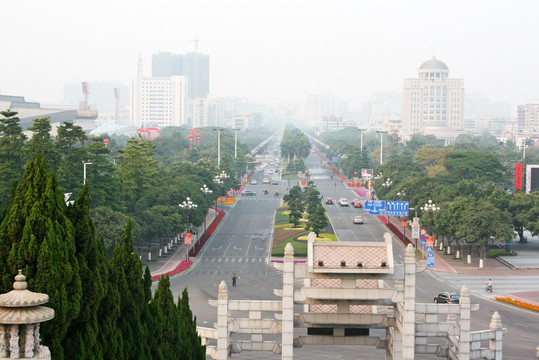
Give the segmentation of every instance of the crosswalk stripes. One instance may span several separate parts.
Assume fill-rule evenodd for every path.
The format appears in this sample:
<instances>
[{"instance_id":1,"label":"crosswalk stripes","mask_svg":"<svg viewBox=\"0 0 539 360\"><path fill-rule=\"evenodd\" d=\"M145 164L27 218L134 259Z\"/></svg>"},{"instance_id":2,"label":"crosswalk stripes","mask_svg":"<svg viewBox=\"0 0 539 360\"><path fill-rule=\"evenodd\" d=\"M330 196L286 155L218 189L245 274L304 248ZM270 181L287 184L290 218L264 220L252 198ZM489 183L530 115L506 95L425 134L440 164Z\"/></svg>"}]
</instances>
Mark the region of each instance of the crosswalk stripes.
<instances>
[{"instance_id":1,"label":"crosswalk stripes","mask_svg":"<svg viewBox=\"0 0 539 360\"><path fill-rule=\"evenodd\" d=\"M201 261L204 262L226 262L224 263L230 262L234 262L255 263L260 263L265 262L266 258L265 257L251 256L246 256L242 257L206 257Z\"/></svg>"}]
</instances>

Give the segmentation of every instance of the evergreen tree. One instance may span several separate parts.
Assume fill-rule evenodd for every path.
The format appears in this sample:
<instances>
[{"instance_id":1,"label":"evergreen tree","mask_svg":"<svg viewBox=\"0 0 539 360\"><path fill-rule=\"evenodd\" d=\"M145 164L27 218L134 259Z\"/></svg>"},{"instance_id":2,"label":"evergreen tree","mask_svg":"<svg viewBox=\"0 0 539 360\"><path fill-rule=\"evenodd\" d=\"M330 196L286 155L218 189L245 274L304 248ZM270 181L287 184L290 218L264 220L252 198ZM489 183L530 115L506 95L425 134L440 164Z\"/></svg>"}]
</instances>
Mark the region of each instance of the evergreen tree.
<instances>
[{"instance_id":1,"label":"evergreen tree","mask_svg":"<svg viewBox=\"0 0 539 360\"><path fill-rule=\"evenodd\" d=\"M121 316L120 303L120 293L118 285L119 281L119 272L116 267L112 267L112 263L108 263L103 277L105 285L105 296L100 305L98 310L99 328L96 350L96 354L101 354L95 357L99 359L111 360L124 359L122 334L118 324L118 320ZM117 243L115 252L119 252L119 246Z\"/></svg>"},{"instance_id":2,"label":"evergreen tree","mask_svg":"<svg viewBox=\"0 0 539 360\"><path fill-rule=\"evenodd\" d=\"M181 336L180 329L183 324L181 324L178 310L175 305L172 293L170 290L170 282L168 276L160 278L153 300L157 308L161 321L160 326L162 331L161 338L159 342L159 346L164 359L190 359L185 355L184 342L188 339L182 339Z\"/></svg>"},{"instance_id":3,"label":"evergreen tree","mask_svg":"<svg viewBox=\"0 0 539 360\"><path fill-rule=\"evenodd\" d=\"M120 310L119 327L122 335L123 351L124 359L150 359L149 350L146 343L146 336L141 319L145 301L144 290L144 284L142 274L142 265L138 255L134 253L131 235L131 222L129 219L122 241L122 247L116 247L113 255L112 264L113 270L116 274L118 281L117 285L120 295Z\"/></svg>"},{"instance_id":4,"label":"evergreen tree","mask_svg":"<svg viewBox=\"0 0 539 360\"><path fill-rule=\"evenodd\" d=\"M328 222L324 208L320 205L319 205L313 213L309 215L309 219L308 228L310 228L314 233L315 231L317 238L321 230L328 226Z\"/></svg>"},{"instance_id":5,"label":"evergreen tree","mask_svg":"<svg viewBox=\"0 0 539 360\"><path fill-rule=\"evenodd\" d=\"M75 228L76 251L82 285L82 298L80 315L71 325L69 333L64 342L65 353L72 359L92 359L99 358L96 353L96 346L99 326L97 315L100 304L105 296L105 285L103 276L107 271L108 259L105 252L103 240L96 238L95 231L89 212L91 199L88 190L88 185L85 185L74 205L68 208L68 214ZM80 348L80 343L83 338L85 347Z\"/></svg>"},{"instance_id":6,"label":"evergreen tree","mask_svg":"<svg viewBox=\"0 0 539 360\"><path fill-rule=\"evenodd\" d=\"M289 215L289 219L290 221L293 225L293 227L297 227L299 224L299 220L301 219L303 211L303 206L301 201L299 200L295 200L289 203L289 211L290 211Z\"/></svg>"},{"instance_id":7,"label":"evergreen tree","mask_svg":"<svg viewBox=\"0 0 539 360\"><path fill-rule=\"evenodd\" d=\"M10 206L0 226L0 270L2 291L6 292L12 289L13 276L20 268L28 278L28 290L49 294L50 299L49 304L55 311L54 319L43 324L41 333L49 347L54 359L65 359L61 344L73 319L80 314L81 284L74 240L74 227L65 214L64 194L60 191L54 174L48 174L44 158L38 153L35 159L28 164L22 181L16 190Z\"/></svg>"},{"instance_id":8,"label":"evergreen tree","mask_svg":"<svg viewBox=\"0 0 539 360\"><path fill-rule=\"evenodd\" d=\"M38 152L42 153L49 167L56 170L60 164L59 163L59 155L56 149L53 145L53 140L50 133L51 131L50 117L46 117L42 118L37 118L33 120L33 126L27 129L33 132L31 139L28 143L29 157L33 159Z\"/></svg>"},{"instance_id":9,"label":"evergreen tree","mask_svg":"<svg viewBox=\"0 0 539 360\"><path fill-rule=\"evenodd\" d=\"M0 210L4 209L8 204L10 197L10 193L14 180L18 180L24 172L25 147L25 141L27 138L19 124L20 120L17 116L17 112L9 111L0 111L0 202Z\"/></svg>"},{"instance_id":10,"label":"evergreen tree","mask_svg":"<svg viewBox=\"0 0 539 360\"><path fill-rule=\"evenodd\" d=\"M196 330L196 317L193 318L192 312L189 306L189 300L187 288L185 288L178 300L178 306L181 328L181 332L180 336L183 341L183 354L182 358L194 360L201 360L205 359L206 347L202 345L201 339Z\"/></svg>"}]
</instances>

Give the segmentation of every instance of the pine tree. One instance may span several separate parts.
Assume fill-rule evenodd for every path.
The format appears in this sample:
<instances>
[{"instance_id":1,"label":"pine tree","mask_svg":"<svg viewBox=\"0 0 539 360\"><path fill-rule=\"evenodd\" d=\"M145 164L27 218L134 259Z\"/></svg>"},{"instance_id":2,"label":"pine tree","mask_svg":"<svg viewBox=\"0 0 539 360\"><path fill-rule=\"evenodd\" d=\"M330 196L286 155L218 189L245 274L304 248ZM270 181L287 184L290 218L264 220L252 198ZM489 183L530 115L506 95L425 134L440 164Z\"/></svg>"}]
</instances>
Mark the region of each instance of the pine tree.
<instances>
[{"instance_id":1,"label":"pine tree","mask_svg":"<svg viewBox=\"0 0 539 360\"><path fill-rule=\"evenodd\" d=\"M170 290L170 282L168 276L160 278L154 297L153 302L156 305L161 321L160 325L162 329L162 334L159 342L159 346L164 359L188 359L190 358L185 356L183 345L185 340L180 337L180 328L181 326L179 313L174 302L173 296Z\"/></svg>"},{"instance_id":2,"label":"pine tree","mask_svg":"<svg viewBox=\"0 0 539 360\"><path fill-rule=\"evenodd\" d=\"M151 288L152 284L151 275L148 265L144 274L144 283L145 305L142 318L143 324L145 331L148 335L146 338L146 342L151 352L151 360L164 360L161 350L160 344L163 338L163 323L155 301L152 301L152 293Z\"/></svg>"},{"instance_id":3,"label":"pine tree","mask_svg":"<svg viewBox=\"0 0 539 360\"><path fill-rule=\"evenodd\" d=\"M88 185L85 185L74 205L69 207L67 212L75 228L76 251L82 285L82 298L80 315L71 325L69 333L64 342L65 354L71 359L97 359L95 346L96 346L99 327L97 313L101 302L105 296L105 285L103 276L106 275L108 259L105 252L103 240L95 238L95 230L89 212L91 199L88 190ZM80 349L80 339L84 339L84 348Z\"/></svg>"},{"instance_id":4,"label":"pine tree","mask_svg":"<svg viewBox=\"0 0 539 360\"><path fill-rule=\"evenodd\" d=\"M112 264L113 269L116 273L118 282L118 288L120 295L120 311L119 326L122 336L124 359L150 359L150 352L145 341L144 327L141 321L141 316L143 311L145 298L144 293L144 284L142 274L142 266L139 256L133 251L133 247L131 235L131 222L129 219L122 241L122 247L116 247L113 255Z\"/></svg>"},{"instance_id":5,"label":"pine tree","mask_svg":"<svg viewBox=\"0 0 539 360\"><path fill-rule=\"evenodd\" d=\"M19 124L20 120L17 116L17 112L9 111L0 111L0 211L7 207L10 197L10 192L14 181L19 179L24 172L25 146L25 141L27 138Z\"/></svg>"},{"instance_id":6,"label":"pine tree","mask_svg":"<svg viewBox=\"0 0 539 360\"><path fill-rule=\"evenodd\" d=\"M205 359L206 347L202 345L201 339L196 330L196 317L193 318L192 312L189 306L189 300L187 288L185 288L178 300L178 306L181 328L181 332L180 336L183 341L183 347L184 351L182 351L184 355L182 358L194 360L201 360Z\"/></svg>"},{"instance_id":7,"label":"pine tree","mask_svg":"<svg viewBox=\"0 0 539 360\"><path fill-rule=\"evenodd\" d=\"M61 344L73 319L80 315L81 285L74 241L74 227L66 216L64 198L53 174L48 174L44 158L38 153L33 161L28 164L22 181L15 191L11 204L0 226L0 271L2 292L6 292L12 289L13 276L17 273L17 269L22 269L28 280L28 290L48 294L50 299L48 305L56 311L54 319L43 324L41 332L55 359L65 359Z\"/></svg>"}]
</instances>

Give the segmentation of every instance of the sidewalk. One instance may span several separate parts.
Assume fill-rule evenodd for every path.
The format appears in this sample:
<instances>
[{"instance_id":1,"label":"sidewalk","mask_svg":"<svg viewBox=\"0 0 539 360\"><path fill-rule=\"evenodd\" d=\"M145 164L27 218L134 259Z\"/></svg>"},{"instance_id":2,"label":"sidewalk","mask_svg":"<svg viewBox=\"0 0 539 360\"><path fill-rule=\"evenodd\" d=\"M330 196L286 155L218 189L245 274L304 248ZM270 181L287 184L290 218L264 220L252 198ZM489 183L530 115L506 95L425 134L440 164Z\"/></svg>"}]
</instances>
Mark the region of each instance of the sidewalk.
<instances>
[{"instance_id":1,"label":"sidewalk","mask_svg":"<svg viewBox=\"0 0 539 360\"><path fill-rule=\"evenodd\" d=\"M174 246L168 254L151 261L142 261L143 267L144 268L148 266L152 276L152 280L154 281L167 274L170 276L177 274L188 269L196 258L194 252L195 243L189 248L190 252L189 261L187 261L187 247L182 243ZM201 246L197 246L198 250L200 249L209 238L226 213L219 208L212 209L208 211L206 218L207 227L206 232L207 237L203 238L203 226L198 227L196 230L200 236L197 242L202 242Z\"/></svg>"}]
</instances>

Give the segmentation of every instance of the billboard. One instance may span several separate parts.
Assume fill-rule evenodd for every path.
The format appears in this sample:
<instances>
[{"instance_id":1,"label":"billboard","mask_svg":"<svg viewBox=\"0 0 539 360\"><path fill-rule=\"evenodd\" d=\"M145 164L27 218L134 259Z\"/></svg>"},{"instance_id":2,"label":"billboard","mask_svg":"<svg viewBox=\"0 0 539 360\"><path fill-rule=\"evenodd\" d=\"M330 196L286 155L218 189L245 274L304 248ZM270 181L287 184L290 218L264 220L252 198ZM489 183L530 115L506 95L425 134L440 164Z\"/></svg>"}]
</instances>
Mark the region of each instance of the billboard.
<instances>
[{"instance_id":1,"label":"billboard","mask_svg":"<svg viewBox=\"0 0 539 360\"><path fill-rule=\"evenodd\" d=\"M534 190L539 188L539 165L527 165L526 168L526 193L529 193Z\"/></svg>"}]
</instances>

